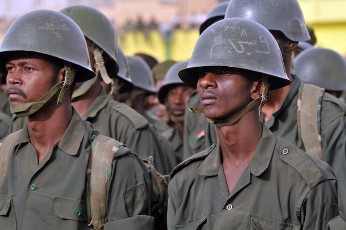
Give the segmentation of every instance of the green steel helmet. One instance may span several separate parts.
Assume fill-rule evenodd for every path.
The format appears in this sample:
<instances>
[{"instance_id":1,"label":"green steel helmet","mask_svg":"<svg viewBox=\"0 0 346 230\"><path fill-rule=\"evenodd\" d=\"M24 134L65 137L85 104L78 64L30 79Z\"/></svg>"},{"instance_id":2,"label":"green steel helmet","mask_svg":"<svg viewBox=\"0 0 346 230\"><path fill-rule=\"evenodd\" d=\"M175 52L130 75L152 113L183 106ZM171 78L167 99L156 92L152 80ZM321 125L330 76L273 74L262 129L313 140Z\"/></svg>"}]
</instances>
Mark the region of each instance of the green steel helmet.
<instances>
[{"instance_id":1,"label":"green steel helmet","mask_svg":"<svg viewBox=\"0 0 346 230\"><path fill-rule=\"evenodd\" d=\"M294 62L296 74L297 76L302 82L315 85L326 89L327 90L338 91L342 91L346 89L346 62L344 58L339 54L333 50L324 48L310 48L302 52L295 58Z\"/></svg>"},{"instance_id":2,"label":"green steel helmet","mask_svg":"<svg viewBox=\"0 0 346 230\"><path fill-rule=\"evenodd\" d=\"M9 53L22 51L33 52L48 55L54 57L81 67L76 74L75 81L84 81L94 77L95 74L91 67L87 47L83 33L75 22L68 17L58 12L47 10L37 10L28 13L16 19L10 26L4 36L0 49L0 60Z\"/></svg>"},{"instance_id":3,"label":"green steel helmet","mask_svg":"<svg viewBox=\"0 0 346 230\"><path fill-rule=\"evenodd\" d=\"M154 81L157 82L161 80L164 78L167 72L171 67L173 65L177 62L173 60L168 60L161 62L154 66L152 70Z\"/></svg>"},{"instance_id":4,"label":"green steel helmet","mask_svg":"<svg viewBox=\"0 0 346 230\"><path fill-rule=\"evenodd\" d=\"M125 56L121 48L118 48L118 53L117 51L116 57L118 61L119 67L119 71L117 75L120 79L122 79L125 85L121 88L120 93L128 92L129 91L133 88L133 84L129 73L129 67L126 60Z\"/></svg>"},{"instance_id":5,"label":"green steel helmet","mask_svg":"<svg viewBox=\"0 0 346 230\"><path fill-rule=\"evenodd\" d=\"M188 62L186 61L182 61L184 62L178 62L171 66L171 67L167 72L163 80L163 84L161 87L158 92L158 98L161 104L164 104L165 99L167 95L169 88L174 85L185 85L184 83L179 77L178 73L182 70L187 67Z\"/></svg>"},{"instance_id":6,"label":"green steel helmet","mask_svg":"<svg viewBox=\"0 0 346 230\"><path fill-rule=\"evenodd\" d=\"M118 47L118 43L116 34L112 24L108 18L102 13L98 10L94 8L88 6L82 5L72 5L59 11L71 18L76 22L83 32L85 37L93 42L105 52L106 52L115 63L116 67L117 65L116 55Z\"/></svg>"},{"instance_id":7,"label":"green steel helmet","mask_svg":"<svg viewBox=\"0 0 346 230\"><path fill-rule=\"evenodd\" d=\"M306 25L302 11L299 4L297 0L231 0L228 6L226 11L225 18L234 18L232 17L245 18L250 19L259 23L269 30L273 30L280 31L289 39L296 42L309 40L310 36Z\"/></svg>"},{"instance_id":8,"label":"green steel helmet","mask_svg":"<svg viewBox=\"0 0 346 230\"><path fill-rule=\"evenodd\" d=\"M270 89L277 89L291 83L285 72L280 49L275 39L265 27L251 20L239 18L228 18L219 21L207 28L199 37L195 46L187 67L179 72L179 76L186 84L195 88L199 77L198 70L202 67L208 67L215 66L228 67L242 69L253 71L268 75L268 83L270 83Z\"/></svg>"},{"instance_id":9,"label":"green steel helmet","mask_svg":"<svg viewBox=\"0 0 346 230\"><path fill-rule=\"evenodd\" d=\"M129 68L130 77L135 87L142 89L151 93L156 93L156 90L154 84L153 77L151 71L149 67L141 58L134 56L126 56L126 60L128 64Z\"/></svg>"},{"instance_id":10,"label":"green steel helmet","mask_svg":"<svg viewBox=\"0 0 346 230\"><path fill-rule=\"evenodd\" d=\"M215 5L213 9L208 13L205 20L200 26L199 30L200 34L208 27L212 24L224 18L225 16L225 14L229 1L224 1L226 2L217 3L219 4Z\"/></svg>"}]
</instances>

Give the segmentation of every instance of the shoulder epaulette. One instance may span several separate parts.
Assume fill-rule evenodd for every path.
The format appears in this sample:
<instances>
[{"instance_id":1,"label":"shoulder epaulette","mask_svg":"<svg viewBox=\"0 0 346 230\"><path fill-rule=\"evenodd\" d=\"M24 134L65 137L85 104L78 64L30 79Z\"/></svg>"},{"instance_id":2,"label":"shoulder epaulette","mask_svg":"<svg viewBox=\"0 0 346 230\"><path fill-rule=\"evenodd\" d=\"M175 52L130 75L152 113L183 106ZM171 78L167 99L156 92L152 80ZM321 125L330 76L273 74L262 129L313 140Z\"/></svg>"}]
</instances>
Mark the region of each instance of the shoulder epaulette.
<instances>
[{"instance_id":1,"label":"shoulder epaulette","mask_svg":"<svg viewBox=\"0 0 346 230\"><path fill-rule=\"evenodd\" d=\"M341 111L344 115L346 112L346 106L345 102L344 102L339 99L328 93L325 93L323 99L323 101L326 101L334 104L338 107L340 108L340 113Z\"/></svg>"},{"instance_id":2,"label":"shoulder epaulette","mask_svg":"<svg viewBox=\"0 0 346 230\"><path fill-rule=\"evenodd\" d=\"M288 145L283 145L279 151L281 152L280 158L285 162L294 168L303 178L310 188L312 188L323 181L331 179L336 179L332 172L329 168L328 164L320 160L317 160L313 157L307 154L303 151L297 147L290 144L286 144ZM285 141L281 139L282 141L287 142Z\"/></svg>"},{"instance_id":3,"label":"shoulder epaulette","mask_svg":"<svg viewBox=\"0 0 346 230\"><path fill-rule=\"evenodd\" d=\"M209 148L204 150L200 152L195 154L183 161L174 168L171 173L170 177L173 178L174 175L187 166L194 162L202 160L206 158L215 147L215 142L214 144L209 147Z\"/></svg>"},{"instance_id":4,"label":"shoulder epaulette","mask_svg":"<svg viewBox=\"0 0 346 230\"><path fill-rule=\"evenodd\" d=\"M129 120L136 129L139 129L144 128L149 126L149 124L147 120L140 114L129 106L123 103L122 103L114 101L110 102L112 105L112 109L120 113L129 119Z\"/></svg>"}]
</instances>

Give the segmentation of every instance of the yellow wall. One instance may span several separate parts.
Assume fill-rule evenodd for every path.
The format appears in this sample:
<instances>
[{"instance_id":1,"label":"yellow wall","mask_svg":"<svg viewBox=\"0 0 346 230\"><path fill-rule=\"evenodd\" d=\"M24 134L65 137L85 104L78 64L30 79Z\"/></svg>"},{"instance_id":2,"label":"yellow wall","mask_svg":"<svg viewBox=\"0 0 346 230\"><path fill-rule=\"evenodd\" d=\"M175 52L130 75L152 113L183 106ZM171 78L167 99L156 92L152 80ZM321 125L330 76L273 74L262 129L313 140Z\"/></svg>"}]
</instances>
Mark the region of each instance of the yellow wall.
<instances>
[{"instance_id":1,"label":"yellow wall","mask_svg":"<svg viewBox=\"0 0 346 230\"><path fill-rule=\"evenodd\" d=\"M119 36L119 45L122 49L126 55L132 55L138 52L142 52L150 54L157 58L159 61L163 61L167 59L172 59L178 61L182 61L190 58L196 41L197 41L199 34L197 28L192 30L174 30L171 41L169 46L167 46L164 40L159 32L155 31L151 32L146 35L140 32L128 32Z\"/></svg>"},{"instance_id":2,"label":"yellow wall","mask_svg":"<svg viewBox=\"0 0 346 230\"><path fill-rule=\"evenodd\" d=\"M300 0L299 2L303 11L306 23L310 26L315 30L315 34L317 38L317 45L323 47L332 49L340 53L341 55L346 56L346 12L346 0Z\"/></svg>"}]
</instances>

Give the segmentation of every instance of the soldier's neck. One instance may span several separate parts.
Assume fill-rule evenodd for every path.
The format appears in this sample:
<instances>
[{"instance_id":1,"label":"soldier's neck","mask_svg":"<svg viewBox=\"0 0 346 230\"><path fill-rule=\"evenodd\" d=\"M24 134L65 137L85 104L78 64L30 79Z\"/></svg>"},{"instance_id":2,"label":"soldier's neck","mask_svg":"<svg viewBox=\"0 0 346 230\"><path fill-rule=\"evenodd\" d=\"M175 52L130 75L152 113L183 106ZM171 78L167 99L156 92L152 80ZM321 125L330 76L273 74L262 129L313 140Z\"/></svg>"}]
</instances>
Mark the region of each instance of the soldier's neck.
<instances>
[{"instance_id":1,"label":"soldier's neck","mask_svg":"<svg viewBox=\"0 0 346 230\"><path fill-rule=\"evenodd\" d=\"M101 90L103 90L100 83L97 80L92 87L84 94L78 97L74 100L72 101L72 105L81 117L84 118L88 110L95 100L99 94Z\"/></svg>"},{"instance_id":2,"label":"soldier's neck","mask_svg":"<svg viewBox=\"0 0 346 230\"><path fill-rule=\"evenodd\" d=\"M263 107L262 108L262 113L264 122L267 122L272 116L276 111L278 111L282 103L285 99L290 89L290 85L274 90L268 92L267 96L267 100Z\"/></svg>"},{"instance_id":3,"label":"soldier's neck","mask_svg":"<svg viewBox=\"0 0 346 230\"><path fill-rule=\"evenodd\" d=\"M71 120L72 116L72 107L68 104L63 104L56 108L52 109L52 106L45 107L40 111L30 116L27 125L30 141L36 150L38 162L39 163L44 159L48 152L52 149L55 144L59 142L61 138L64 134Z\"/></svg>"}]
</instances>

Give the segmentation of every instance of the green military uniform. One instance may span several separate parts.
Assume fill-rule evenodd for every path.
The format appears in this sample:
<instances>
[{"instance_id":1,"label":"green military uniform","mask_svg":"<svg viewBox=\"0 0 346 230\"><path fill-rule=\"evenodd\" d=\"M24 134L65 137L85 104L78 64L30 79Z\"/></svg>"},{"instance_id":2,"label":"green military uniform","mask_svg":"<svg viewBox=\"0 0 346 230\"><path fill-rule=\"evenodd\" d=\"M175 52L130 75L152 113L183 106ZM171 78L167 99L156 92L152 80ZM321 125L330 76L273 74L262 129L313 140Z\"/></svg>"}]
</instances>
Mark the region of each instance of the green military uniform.
<instances>
[{"instance_id":1,"label":"green military uniform","mask_svg":"<svg viewBox=\"0 0 346 230\"><path fill-rule=\"evenodd\" d=\"M175 161L174 153L170 144L156 132L143 116L125 104L114 101L108 98L104 91L101 91L86 113L83 119L90 122L94 128L98 130L103 134L111 137L123 143L133 151L138 154L143 158L153 157L153 161L156 168L160 173L169 174L176 164Z\"/></svg>"},{"instance_id":2,"label":"green military uniform","mask_svg":"<svg viewBox=\"0 0 346 230\"><path fill-rule=\"evenodd\" d=\"M339 213L340 215L334 219L329 223L329 229L332 230L337 230L346 229L346 195L345 197L346 191L346 162L346 154L343 152L340 156L339 162L339 166L335 172L337 176L338 182L338 195L339 209ZM346 149L344 147L345 152Z\"/></svg>"},{"instance_id":3,"label":"green military uniform","mask_svg":"<svg viewBox=\"0 0 346 230\"><path fill-rule=\"evenodd\" d=\"M0 111L8 115L8 116L12 116L11 111L10 113L10 108L9 103L7 97L7 95L5 91L0 90Z\"/></svg>"},{"instance_id":4,"label":"green military uniform","mask_svg":"<svg viewBox=\"0 0 346 230\"><path fill-rule=\"evenodd\" d=\"M146 159L152 156L155 167L161 173L167 175L169 174L176 164L175 155L170 144L152 128L144 117L125 104L114 101L108 98L104 91L102 89L86 113L83 119L91 123L100 133L113 138L123 143L134 152L138 154L141 157ZM24 121L18 118L14 120L12 127L12 132L17 130L23 127Z\"/></svg>"},{"instance_id":5,"label":"green military uniform","mask_svg":"<svg viewBox=\"0 0 346 230\"><path fill-rule=\"evenodd\" d=\"M162 136L166 138L171 144L175 153L176 153L176 158L177 162L181 162L183 158L183 140L179 133L180 132L176 129L171 127L168 127L165 131L161 132Z\"/></svg>"},{"instance_id":6,"label":"green military uniform","mask_svg":"<svg viewBox=\"0 0 346 230\"><path fill-rule=\"evenodd\" d=\"M345 138L346 138L345 131L346 124L345 119L346 109L346 105L336 98L327 93L325 93L322 99L320 123L322 142L322 155L321 159L329 164L333 168L335 172L338 171L339 161L340 155L344 154ZM265 124L275 135L284 139L304 150L305 148L298 129L297 120L297 115L298 107L297 103L299 95L299 89L302 83L299 79L295 78L290 87L290 90L280 107ZM208 138L212 135L208 134L206 142L209 143L214 143L216 139ZM214 133L213 127L210 124L207 128L207 133Z\"/></svg>"},{"instance_id":7,"label":"green military uniform","mask_svg":"<svg viewBox=\"0 0 346 230\"><path fill-rule=\"evenodd\" d=\"M281 139L277 138L264 126L261 138L253 158L239 179L233 191L229 193L222 165L220 146L217 144L204 151L193 156L182 163L173 171L169 187L168 220L168 229L297 229L324 229L328 221L338 214L337 201L336 180L329 166L323 162L311 158L295 146Z\"/></svg>"},{"instance_id":8,"label":"green military uniform","mask_svg":"<svg viewBox=\"0 0 346 230\"><path fill-rule=\"evenodd\" d=\"M0 112L0 139L1 139L6 136L10 127L11 123L11 118L6 114L1 111Z\"/></svg>"},{"instance_id":9,"label":"green military uniform","mask_svg":"<svg viewBox=\"0 0 346 230\"><path fill-rule=\"evenodd\" d=\"M327 93L325 93L322 99L321 110L321 121L322 151L322 155L321 159L331 165L336 172L337 170L339 159L341 154L344 154L345 130L345 124L346 105L336 98ZM296 79L292 82L290 90L280 107L265 124L275 135L284 139L304 150L305 150L300 134L298 133L297 118L297 112L298 108L297 103L301 81Z\"/></svg>"},{"instance_id":10,"label":"green military uniform","mask_svg":"<svg viewBox=\"0 0 346 230\"><path fill-rule=\"evenodd\" d=\"M83 121L75 110L72 119L69 125L61 139L48 154L41 164L37 164L36 150L30 142L27 127L22 128L16 141L14 150L10 157L7 173L0 189L0 225L2 229L65 229L88 229L86 200L87 176L87 171L91 146L94 130L89 123ZM108 220L103 229L153 229L153 219L150 215L150 199L151 195L149 174L146 167L142 161L125 147L120 147L119 152L120 156L113 164L113 172L107 193L107 212Z\"/></svg>"}]
</instances>

